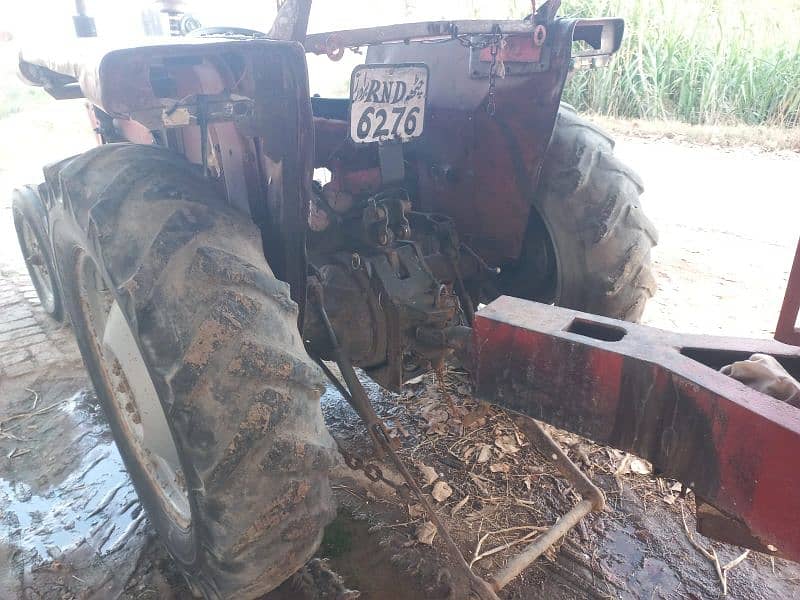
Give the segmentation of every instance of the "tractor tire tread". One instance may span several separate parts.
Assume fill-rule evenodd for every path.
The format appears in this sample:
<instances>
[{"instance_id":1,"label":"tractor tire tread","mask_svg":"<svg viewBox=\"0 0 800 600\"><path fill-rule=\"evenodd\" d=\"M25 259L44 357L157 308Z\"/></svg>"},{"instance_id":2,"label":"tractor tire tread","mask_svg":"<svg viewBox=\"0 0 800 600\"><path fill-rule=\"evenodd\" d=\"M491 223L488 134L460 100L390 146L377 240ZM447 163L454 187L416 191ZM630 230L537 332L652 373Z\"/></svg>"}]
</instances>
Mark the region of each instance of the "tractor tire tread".
<instances>
[{"instance_id":1,"label":"tractor tire tread","mask_svg":"<svg viewBox=\"0 0 800 600\"><path fill-rule=\"evenodd\" d=\"M260 233L250 219L227 206L194 166L162 149L130 144L112 144L92 150L63 166L59 178L67 209L83 234L138 339L151 370L168 392L161 399L185 466L190 465L187 481L193 491L193 516L198 554L193 561L179 561L192 586L208 597L255 598L275 588L310 559L335 511L327 474L335 458L335 447L323 423L318 399L323 389L322 371L306 354L297 326L298 308L290 297L288 285L276 279L264 259Z\"/></svg>"},{"instance_id":2,"label":"tractor tire tread","mask_svg":"<svg viewBox=\"0 0 800 600\"><path fill-rule=\"evenodd\" d=\"M558 262L559 292L554 300L559 305L609 317L635 321L640 320L646 301L654 295L656 286L651 259L651 249L658 243L658 235L654 226L642 211L640 197L644 190L642 179L613 153L614 141L608 134L576 113L573 109L562 106L544 164L534 203L537 218L541 218L551 239ZM518 277L525 277L523 263L518 269ZM527 255L524 249L520 261L525 261Z\"/></svg>"}]
</instances>

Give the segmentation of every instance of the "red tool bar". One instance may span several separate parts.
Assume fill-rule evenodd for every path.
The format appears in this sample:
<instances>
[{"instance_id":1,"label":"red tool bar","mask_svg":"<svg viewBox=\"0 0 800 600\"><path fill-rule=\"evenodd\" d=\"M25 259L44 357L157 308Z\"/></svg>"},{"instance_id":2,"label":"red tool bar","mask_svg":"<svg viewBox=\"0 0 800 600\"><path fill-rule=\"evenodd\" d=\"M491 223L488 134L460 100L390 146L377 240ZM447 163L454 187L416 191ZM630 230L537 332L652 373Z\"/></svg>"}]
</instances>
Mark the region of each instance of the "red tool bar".
<instances>
[{"instance_id":1,"label":"red tool bar","mask_svg":"<svg viewBox=\"0 0 800 600\"><path fill-rule=\"evenodd\" d=\"M634 453L652 462L659 471L688 485L701 500L719 510L711 535L800 562L800 487L797 476L797 461L800 456L800 410L758 392L718 372L718 368L759 352L775 356L796 378L800 372L800 349L771 340L756 340L679 334L510 297L501 297L475 314L474 337L476 396L620 449Z\"/></svg>"}]
</instances>

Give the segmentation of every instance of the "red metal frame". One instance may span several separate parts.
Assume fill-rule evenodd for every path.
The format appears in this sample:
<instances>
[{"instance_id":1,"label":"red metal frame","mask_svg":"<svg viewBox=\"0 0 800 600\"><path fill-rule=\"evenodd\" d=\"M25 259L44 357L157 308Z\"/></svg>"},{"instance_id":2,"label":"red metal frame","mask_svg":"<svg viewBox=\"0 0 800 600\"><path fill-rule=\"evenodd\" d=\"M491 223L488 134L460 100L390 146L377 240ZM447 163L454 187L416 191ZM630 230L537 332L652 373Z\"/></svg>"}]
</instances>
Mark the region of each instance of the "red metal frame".
<instances>
[{"instance_id":1,"label":"red metal frame","mask_svg":"<svg viewBox=\"0 0 800 600\"><path fill-rule=\"evenodd\" d=\"M800 330L798 327L798 317L800 314L800 240L798 240L798 244L792 268L789 277L783 303L776 328L775 339L789 344L800 345Z\"/></svg>"},{"instance_id":2,"label":"red metal frame","mask_svg":"<svg viewBox=\"0 0 800 600\"><path fill-rule=\"evenodd\" d=\"M659 471L690 486L703 505L713 505L715 519L700 520L701 530L729 541L798 561L800 553L800 486L797 482L796 460L800 453L800 410L749 388L717 371L720 367L758 352L773 355L796 377L800 371L800 349L774 341L679 334L503 296L477 313L474 322L476 394L481 398L649 459Z\"/></svg>"}]
</instances>

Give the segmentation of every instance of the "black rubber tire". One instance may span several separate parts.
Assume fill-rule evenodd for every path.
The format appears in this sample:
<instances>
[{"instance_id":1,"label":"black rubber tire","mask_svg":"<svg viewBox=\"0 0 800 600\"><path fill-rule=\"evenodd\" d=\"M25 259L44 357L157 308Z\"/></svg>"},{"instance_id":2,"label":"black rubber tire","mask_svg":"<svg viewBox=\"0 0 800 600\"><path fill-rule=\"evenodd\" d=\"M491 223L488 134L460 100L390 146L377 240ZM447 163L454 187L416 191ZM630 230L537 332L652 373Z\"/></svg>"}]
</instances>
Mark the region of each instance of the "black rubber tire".
<instances>
[{"instance_id":1,"label":"black rubber tire","mask_svg":"<svg viewBox=\"0 0 800 600\"><path fill-rule=\"evenodd\" d=\"M614 142L612 138L566 105L562 105L543 167L521 257L514 263L503 268L499 282L500 292L619 319L639 321L648 299L654 295L657 287L649 253L658 240L657 231L641 209L640 196L644 189L640 177L613 154Z\"/></svg>"},{"instance_id":2,"label":"black rubber tire","mask_svg":"<svg viewBox=\"0 0 800 600\"><path fill-rule=\"evenodd\" d=\"M160 148L125 143L103 146L49 168L47 179L60 201L52 211L52 232L65 301L85 363L110 422L111 428L148 517L195 591L209 598L255 598L273 589L306 563L318 548L324 528L336 513L327 475L336 449L323 421L318 399L323 389L322 373L307 355L297 328L298 311L286 284L276 279L264 259L260 233L249 218L226 205L210 182L181 157ZM191 523L185 530L164 509L124 433L102 372L103 368L80 299L77 266L88 257L96 265L135 336L168 421L189 492Z\"/></svg>"},{"instance_id":3,"label":"black rubber tire","mask_svg":"<svg viewBox=\"0 0 800 600\"><path fill-rule=\"evenodd\" d=\"M64 317L61 293L54 265L52 249L47 231L47 217L45 207L36 187L28 185L13 191L12 210L14 223L21 251L23 255L28 272L39 299L42 309L57 322L62 322ZM26 223L35 238L46 273L39 273L36 266L30 260L31 256L26 244L23 232Z\"/></svg>"}]
</instances>

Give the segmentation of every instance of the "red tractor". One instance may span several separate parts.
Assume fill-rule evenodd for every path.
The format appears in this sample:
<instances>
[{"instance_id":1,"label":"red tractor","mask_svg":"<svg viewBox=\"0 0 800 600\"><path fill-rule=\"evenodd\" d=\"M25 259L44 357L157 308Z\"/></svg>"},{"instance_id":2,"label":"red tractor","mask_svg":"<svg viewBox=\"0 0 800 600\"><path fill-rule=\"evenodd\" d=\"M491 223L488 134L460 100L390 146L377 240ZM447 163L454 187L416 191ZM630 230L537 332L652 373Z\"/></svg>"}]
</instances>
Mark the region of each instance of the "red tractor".
<instances>
[{"instance_id":1,"label":"red tractor","mask_svg":"<svg viewBox=\"0 0 800 600\"><path fill-rule=\"evenodd\" d=\"M579 400L590 402L594 381L568 347L553 350L564 364L548 366L549 383L524 366L535 351L510 337L486 360L485 346L497 341L484 314L497 315L496 297L505 295L636 322L656 288L649 253L658 236L640 206L641 180L613 155L614 140L559 101L571 69L605 64L622 43L623 20L557 18L558 0L548 0L524 20L428 22L306 35L311 0L287 0L269 33L227 28L196 29L187 35L111 50L90 38L55 53L22 52L21 74L57 98L86 98L99 146L44 168L44 183L17 191L14 208L29 269L47 310L58 317L62 303L126 464L151 521L195 590L209 597L257 597L281 583L313 555L334 509L327 476L337 448L324 425L318 401L327 373L357 410L379 450L395 455L355 373L356 366L390 391L455 356L474 365L484 397L653 458L630 428L613 429L613 405L594 406L595 422L581 418ZM325 54L335 62L349 49L366 47L366 62L353 71L349 98L310 97L305 53ZM566 336L606 344L622 334L613 320L595 324L587 314ZM586 395L559 411L555 392L577 377ZM480 596L491 597L503 584L479 582ZM84 12L75 21L86 35L94 30ZM541 398L542 406L517 401L527 392ZM329 169L330 181L314 181L315 168ZM344 383L335 377L324 361L337 361ZM693 480L710 503L717 496Z\"/></svg>"}]
</instances>

